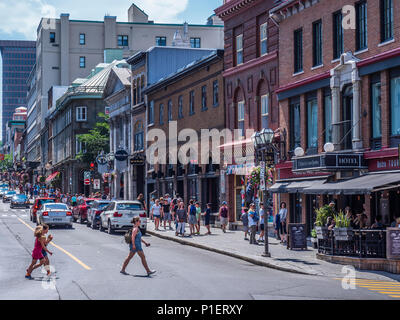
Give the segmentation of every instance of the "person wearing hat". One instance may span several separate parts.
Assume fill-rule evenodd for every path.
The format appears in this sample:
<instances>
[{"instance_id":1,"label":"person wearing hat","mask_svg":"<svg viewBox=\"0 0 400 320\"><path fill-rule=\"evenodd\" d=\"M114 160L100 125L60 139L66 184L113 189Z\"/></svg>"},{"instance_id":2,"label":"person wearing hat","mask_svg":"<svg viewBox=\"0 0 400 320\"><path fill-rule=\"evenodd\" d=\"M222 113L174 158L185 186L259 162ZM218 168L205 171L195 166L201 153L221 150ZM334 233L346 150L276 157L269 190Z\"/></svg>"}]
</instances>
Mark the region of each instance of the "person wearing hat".
<instances>
[{"instance_id":1,"label":"person wearing hat","mask_svg":"<svg viewBox=\"0 0 400 320\"><path fill-rule=\"evenodd\" d=\"M228 222L228 213L227 202L223 200L222 205L219 210L219 218L221 223L221 227L223 232L226 233L226 226Z\"/></svg>"}]
</instances>

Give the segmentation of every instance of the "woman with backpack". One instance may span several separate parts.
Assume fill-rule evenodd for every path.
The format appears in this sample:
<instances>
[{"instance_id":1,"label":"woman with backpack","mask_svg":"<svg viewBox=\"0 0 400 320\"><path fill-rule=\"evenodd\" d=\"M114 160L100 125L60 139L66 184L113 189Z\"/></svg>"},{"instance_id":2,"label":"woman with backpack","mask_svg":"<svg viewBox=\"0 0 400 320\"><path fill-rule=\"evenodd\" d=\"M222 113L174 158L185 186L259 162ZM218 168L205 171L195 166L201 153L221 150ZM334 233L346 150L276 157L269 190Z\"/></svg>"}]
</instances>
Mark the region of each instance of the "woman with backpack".
<instances>
[{"instance_id":1,"label":"woman with backpack","mask_svg":"<svg viewBox=\"0 0 400 320\"><path fill-rule=\"evenodd\" d=\"M123 266L120 272L121 274L128 275L125 270L129 263L136 253L138 253L142 263L147 272L148 276L155 273L155 270L150 270L147 263L141 244L144 243L147 248L151 244L146 242L142 239L142 234L139 228L140 224L140 217L136 217L132 219L131 223L133 223L132 235L126 234L130 236L130 243L129 242L130 251L128 256L124 262Z\"/></svg>"}]
</instances>

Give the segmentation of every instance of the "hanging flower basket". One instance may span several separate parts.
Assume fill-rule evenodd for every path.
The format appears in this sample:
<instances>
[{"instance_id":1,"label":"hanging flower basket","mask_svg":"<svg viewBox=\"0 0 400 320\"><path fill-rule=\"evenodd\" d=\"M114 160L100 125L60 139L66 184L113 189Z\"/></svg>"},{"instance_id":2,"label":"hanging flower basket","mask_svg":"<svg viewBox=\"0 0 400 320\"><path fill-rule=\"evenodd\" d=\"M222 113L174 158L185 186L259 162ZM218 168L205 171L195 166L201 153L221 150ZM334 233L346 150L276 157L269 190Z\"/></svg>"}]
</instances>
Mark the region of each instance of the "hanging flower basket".
<instances>
[{"instance_id":1,"label":"hanging flower basket","mask_svg":"<svg viewBox=\"0 0 400 320\"><path fill-rule=\"evenodd\" d=\"M47 178L43 176L39 176L37 181L40 183L44 183L46 179Z\"/></svg>"},{"instance_id":2,"label":"hanging flower basket","mask_svg":"<svg viewBox=\"0 0 400 320\"><path fill-rule=\"evenodd\" d=\"M248 180L251 187L254 187L260 184L260 174L261 168L259 167L255 167L247 177ZM273 182L273 169L271 168L266 168L265 176L266 184L272 184Z\"/></svg>"}]
</instances>

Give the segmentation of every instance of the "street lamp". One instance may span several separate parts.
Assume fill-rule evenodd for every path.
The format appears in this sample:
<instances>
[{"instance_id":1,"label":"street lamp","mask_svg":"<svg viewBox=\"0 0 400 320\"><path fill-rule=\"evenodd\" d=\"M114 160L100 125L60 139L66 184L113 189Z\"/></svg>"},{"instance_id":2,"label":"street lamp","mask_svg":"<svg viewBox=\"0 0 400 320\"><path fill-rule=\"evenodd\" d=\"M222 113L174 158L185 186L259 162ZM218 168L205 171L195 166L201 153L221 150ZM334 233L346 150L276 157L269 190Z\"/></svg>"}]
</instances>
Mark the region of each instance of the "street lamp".
<instances>
[{"instance_id":1,"label":"street lamp","mask_svg":"<svg viewBox=\"0 0 400 320\"><path fill-rule=\"evenodd\" d=\"M272 149L275 154L278 150L272 142L274 137L274 131L269 128L264 128L259 132L255 132L251 138L253 142L256 154L257 160L260 160L262 165L264 166L263 170L265 173L265 160L267 152ZM271 257L269 250L268 239L268 220L267 203L267 199L269 195L269 191L264 187L263 193L264 215L264 232L265 236L264 245L264 250L263 257Z\"/></svg>"}]
</instances>

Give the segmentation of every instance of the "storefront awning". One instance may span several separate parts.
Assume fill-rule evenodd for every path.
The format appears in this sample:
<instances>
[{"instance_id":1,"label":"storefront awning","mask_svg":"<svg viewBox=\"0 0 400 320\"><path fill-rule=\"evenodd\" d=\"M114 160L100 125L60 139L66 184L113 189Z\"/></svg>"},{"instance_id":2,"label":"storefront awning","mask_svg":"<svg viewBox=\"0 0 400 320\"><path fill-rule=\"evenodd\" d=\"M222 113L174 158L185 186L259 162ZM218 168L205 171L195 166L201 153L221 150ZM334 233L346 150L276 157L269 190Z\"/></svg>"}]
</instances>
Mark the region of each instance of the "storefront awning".
<instances>
[{"instance_id":1,"label":"storefront awning","mask_svg":"<svg viewBox=\"0 0 400 320\"><path fill-rule=\"evenodd\" d=\"M278 181L268 189L270 192L277 193L304 193L305 188L313 187L314 185L318 185L326 181L326 177L318 179L297 180L279 181Z\"/></svg>"},{"instance_id":2,"label":"storefront awning","mask_svg":"<svg viewBox=\"0 0 400 320\"><path fill-rule=\"evenodd\" d=\"M60 172L56 172L52 174L47 177L45 181L46 183L50 183L51 181L55 179L55 178L59 173Z\"/></svg>"},{"instance_id":3,"label":"storefront awning","mask_svg":"<svg viewBox=\"0 0 400 320\"><path fill-rule=\"evenodd\" d=\"M378 173L368 174L355 178L343 181L335 182L320 182L312 186L308 187L303 190L303 193L308 194L336 194L351 195L366 194L378 191L392 188L400 186L400 172L396 172L394 173Z\"/></svg>"}]
</instances>

